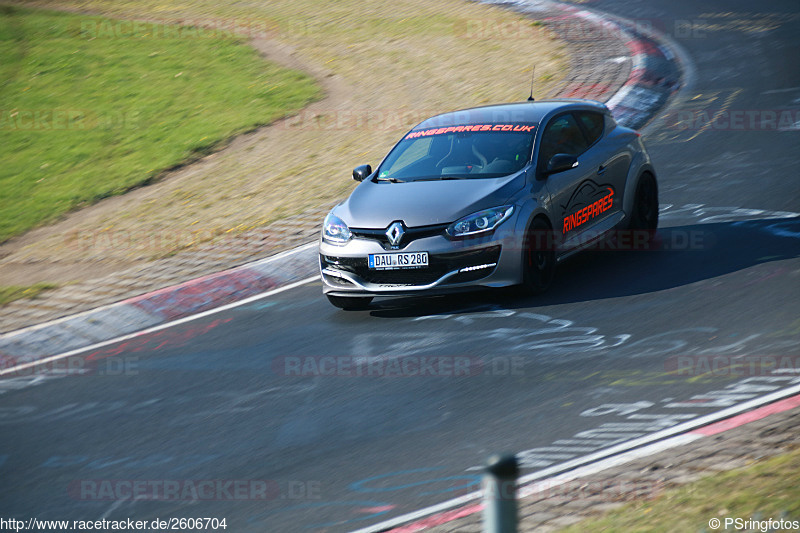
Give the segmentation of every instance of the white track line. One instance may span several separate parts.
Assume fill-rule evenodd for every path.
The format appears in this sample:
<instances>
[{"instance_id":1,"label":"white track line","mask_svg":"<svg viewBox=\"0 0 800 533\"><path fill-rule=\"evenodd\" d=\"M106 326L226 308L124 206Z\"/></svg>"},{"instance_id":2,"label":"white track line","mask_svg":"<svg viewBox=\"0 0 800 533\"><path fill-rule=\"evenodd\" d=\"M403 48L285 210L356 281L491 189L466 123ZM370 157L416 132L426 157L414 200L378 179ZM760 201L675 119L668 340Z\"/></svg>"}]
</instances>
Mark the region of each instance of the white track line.
<instances>
[{"instance_id":1,"label":"white track line","mask_svg":"<svg viewBox=\"0 0 800 533\"><path fill-rule=\"evenodd\" d=\"M50 326L56 324L100 311L112 308L132 299L183 285L202 278L211 276L225 272L245 268L252 268L258 265L268 264L272 262L303 251L316 245L316 242L311 242L266 258L258 260L229 269L202 276L176 285L165 287L123 300L52 320L0 334L0 338L14 336L23 332L32 331L45 328Z\"/></svg>"},{"instance_id":2,"label":"white track line","mask_svg":"<svg viewBox=\"0 0 800 533\"><path fill-rule=\"evenodd\" d=\"M316 275L293 283L234 302L212 309L168 322L132 333L52 356L12 367L0 371L1 376L76 355L86 351L92 350L172 327L243 305L319 280L320 276Z\"/></svg>"},{"instance_id":3,"label":"white track line","mask_svg":"<svg viewBox=\"0 0 800 533\"><path fill-rule=\"evenodd\" d=\"M547 481L558 485L573 479L590 475L615 466L702 438L702 436L687 434L692 430L778 400L800 393L800 384L739 404L636 439L523 476L518 481L520 493L524 494L526 490L523 486L538 481ZM483 495L479 490L468 494L354 531L353 533L377 533L421 519L431 515L461 506L479 499ZM546 480L547 476L554 476Z\"/></svg>"}]
</instances>

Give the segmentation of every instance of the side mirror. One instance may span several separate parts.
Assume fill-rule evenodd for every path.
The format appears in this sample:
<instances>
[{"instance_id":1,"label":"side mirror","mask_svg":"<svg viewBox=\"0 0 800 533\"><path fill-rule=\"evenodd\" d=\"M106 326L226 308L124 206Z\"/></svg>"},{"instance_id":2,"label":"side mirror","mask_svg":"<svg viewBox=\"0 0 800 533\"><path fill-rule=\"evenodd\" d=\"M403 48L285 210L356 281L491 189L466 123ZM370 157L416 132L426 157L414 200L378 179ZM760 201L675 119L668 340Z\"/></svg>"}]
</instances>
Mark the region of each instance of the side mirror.
<instances>
[{"instance_id":1,"label":"side mirror","mask_svg":"<svg viewBox=\"0 0 800 533\"><path fill-rule=\"evenodd\" d=\"M574 168L578 166L578 161L576 156L568 154L555 154L549 161L545 170L544 174L548 175L565 171Z\"/></svg>"},{"instance_id":2,"label":"side mirror","mask_svg":"<svg viewBox=\"0 0 800 533\"><path fill-rule=\"evenodd\" d=\"M372 170L371 166L367 164L368 165L361 165L357 167L353 170L353 179L360 182L367 178L368 176L372 174Z\"/></svg>"}]
</instances>

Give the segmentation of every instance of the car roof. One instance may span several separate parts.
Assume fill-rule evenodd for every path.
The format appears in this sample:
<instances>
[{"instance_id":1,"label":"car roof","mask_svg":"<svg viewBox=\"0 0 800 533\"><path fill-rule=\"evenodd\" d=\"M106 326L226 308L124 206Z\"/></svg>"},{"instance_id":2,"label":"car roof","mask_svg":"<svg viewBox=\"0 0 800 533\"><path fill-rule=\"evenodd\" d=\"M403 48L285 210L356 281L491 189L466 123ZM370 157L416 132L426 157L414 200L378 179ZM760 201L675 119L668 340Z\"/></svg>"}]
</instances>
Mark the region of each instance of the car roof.
<instances>
[{"instance_id":1,"label":"car roof","mask_svg":"<svg viewBox=\"0 0 800 533\"><path fill-rule=\"evenodd\" d=\"M562 110L591 110L603 113L608 113L607 107L598 101L581 99L551 99L547 100L519 102L478 107L444 113L427 119L415 126L412 131L431 128L438 128L450 126L477 124L520 123L538 123L546 116L554 112Z\"/></svg>"}]
</instances>

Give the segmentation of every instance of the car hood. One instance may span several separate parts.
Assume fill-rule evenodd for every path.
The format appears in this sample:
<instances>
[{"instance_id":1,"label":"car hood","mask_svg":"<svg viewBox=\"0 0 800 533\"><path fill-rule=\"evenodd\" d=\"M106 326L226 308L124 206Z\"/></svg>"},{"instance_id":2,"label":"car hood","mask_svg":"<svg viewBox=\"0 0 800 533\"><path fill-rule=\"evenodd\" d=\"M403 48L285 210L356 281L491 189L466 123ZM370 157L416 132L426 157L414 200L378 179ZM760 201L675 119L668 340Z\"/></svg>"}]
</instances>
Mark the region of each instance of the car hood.
<instances>
[{"instance_id":1,"label":"car hood","mask_svg":"<svg viewBox=\"0 0 800 533\"><path fill-rule=\"evenodd\" d=\"M524 186L527 176L524 170L512 175L498 178L424 181L397 183L364 181L354 190L346 201L335 208L335 213L349 226L355 228L384 228L395 221L401 220L408 227L414 227L450 223L479 210L503 205L510 197Z\"/></svg>"}]
</instances>

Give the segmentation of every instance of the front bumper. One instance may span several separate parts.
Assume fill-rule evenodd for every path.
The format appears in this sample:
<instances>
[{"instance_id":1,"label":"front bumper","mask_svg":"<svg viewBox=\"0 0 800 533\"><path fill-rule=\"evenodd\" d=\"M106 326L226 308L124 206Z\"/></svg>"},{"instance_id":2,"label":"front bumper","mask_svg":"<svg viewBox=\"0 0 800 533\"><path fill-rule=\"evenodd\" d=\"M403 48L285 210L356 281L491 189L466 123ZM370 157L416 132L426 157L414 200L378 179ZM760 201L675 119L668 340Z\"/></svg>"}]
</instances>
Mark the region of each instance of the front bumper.
<instances>
[{"instance_id":1,"label":"front bumper","mask_svg":"<svg viewBox=\"0 0 800 533\"><path fill-rule=\"evenodd\" d=\"M343 246L336 246L320 241L320 270L324 293L333 296L343 296L431 294L462 291L470 288L507 286L520 283L522 259L520 248L513 231L500 231L503 226L488 236L453 241L442 235L436 235L415 240L400 250L386 250L379 242L369 239L355 238ZM377 270L368 268L368 255L397 252L421 252L429 252L429 266L417 269Z\"/></svg>"}]
</instances>

